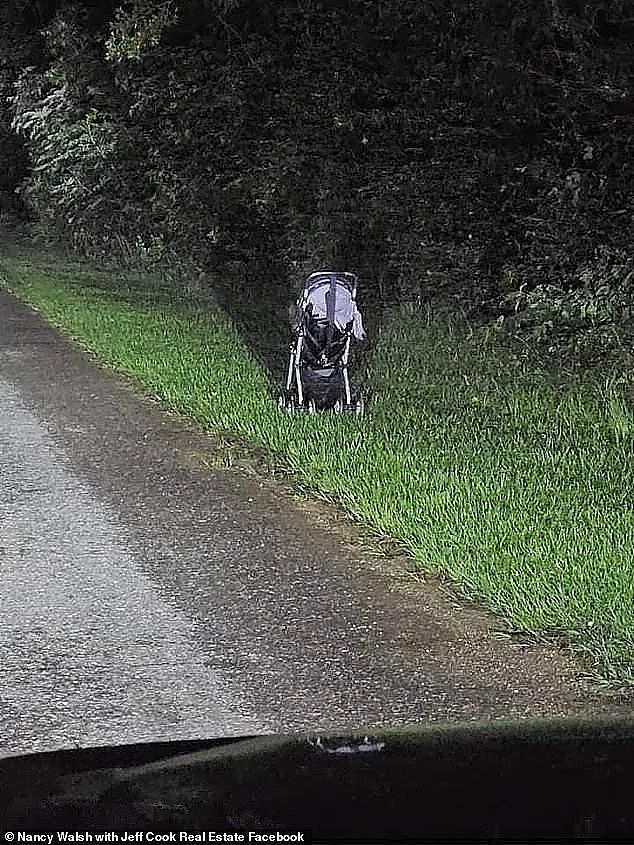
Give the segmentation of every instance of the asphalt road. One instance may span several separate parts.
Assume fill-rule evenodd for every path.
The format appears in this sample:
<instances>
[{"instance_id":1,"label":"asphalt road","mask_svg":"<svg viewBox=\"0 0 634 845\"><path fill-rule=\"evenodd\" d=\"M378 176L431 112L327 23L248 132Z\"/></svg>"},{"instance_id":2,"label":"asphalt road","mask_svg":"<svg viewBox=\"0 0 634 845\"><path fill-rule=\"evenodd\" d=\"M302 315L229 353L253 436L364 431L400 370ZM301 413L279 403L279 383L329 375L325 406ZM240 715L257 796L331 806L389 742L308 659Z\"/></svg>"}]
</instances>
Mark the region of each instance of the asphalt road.
<instances>
[{"instance_id":1,"label":"asphalt road","mask_svg":"<svg viewBox=\"0 0 634 845\"><path fill-rule=\"evenodd\" d=\"M124 379L102 369L29 310L0 291L0 755L69 747L236 735L286 730L338 728L588 712L631 712L633 701L590 693L580 678L581 668L570 655L546 647L520 647L493 635L503 625L490 614L451 601L434 580L418 583L406 574L407 560L384 561L364 551L354 527L325 507L297 502L276 482L204 466L214 441L141 396Z\"/></svg>"}]
</instances>

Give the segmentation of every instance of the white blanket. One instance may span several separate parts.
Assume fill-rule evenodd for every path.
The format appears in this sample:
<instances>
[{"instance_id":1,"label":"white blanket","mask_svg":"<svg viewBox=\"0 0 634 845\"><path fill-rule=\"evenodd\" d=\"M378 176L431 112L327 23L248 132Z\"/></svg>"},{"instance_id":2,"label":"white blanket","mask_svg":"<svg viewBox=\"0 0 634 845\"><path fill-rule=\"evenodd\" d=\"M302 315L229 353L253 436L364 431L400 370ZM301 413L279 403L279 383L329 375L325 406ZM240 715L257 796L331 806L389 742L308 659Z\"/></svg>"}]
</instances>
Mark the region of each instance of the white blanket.
<instances>
[{"instance_id":1,"label":"white blanket","mask_svg":"<svg viewBox=\"0 0 634 845\"><path fill-rule=\"evenodd\" d=\"M336 327L343 331L349 322L353 320L353 336L358 340L363 340L366 336L362 321L362 316L347 287L343 285L336 284L336 298L334 320ZM312 314L319 318L327 318L327 310L326 295L330 290L330 283L317 286L308 296L308 302L313 305Z\"/></svg>"}]
</instances>

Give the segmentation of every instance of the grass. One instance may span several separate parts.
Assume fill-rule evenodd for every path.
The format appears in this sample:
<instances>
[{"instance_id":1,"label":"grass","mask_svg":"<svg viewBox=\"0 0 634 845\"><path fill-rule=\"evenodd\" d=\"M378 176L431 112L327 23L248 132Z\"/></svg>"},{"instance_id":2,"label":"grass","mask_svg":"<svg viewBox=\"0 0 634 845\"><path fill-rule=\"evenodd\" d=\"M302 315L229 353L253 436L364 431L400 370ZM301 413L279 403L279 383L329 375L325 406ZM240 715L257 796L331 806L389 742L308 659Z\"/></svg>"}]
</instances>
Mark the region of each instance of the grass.
<instances>
[{"instance_id":1,"label":"grass","mask_svg":"<svg viewBox=\"0 0 634 845\"><path fill-rule=\"evenodd\" d=\"M46 258L31 249L3 249L0 262L5 285L108 366L135 379L147 392L216 433L239 439L265 451L272 465L292 476L301 488L340 505L373 531L401 542L424 571L435 571L451 578L467 597L481 601L508 621L510 628L560 640L585 655L588 674L601 684L634 685L634 512L632 507L634 422L616 375L596 372L580 376L554 376L504 347L494 334L440 317L394 314L386 317L356 373L372 396L371 412L362 420L324 415L290 418L277 411L268 376L225 316L204 303L194 289L177 296L155 279L103 271L84 263Z\"/></svg>"}]
</instances>

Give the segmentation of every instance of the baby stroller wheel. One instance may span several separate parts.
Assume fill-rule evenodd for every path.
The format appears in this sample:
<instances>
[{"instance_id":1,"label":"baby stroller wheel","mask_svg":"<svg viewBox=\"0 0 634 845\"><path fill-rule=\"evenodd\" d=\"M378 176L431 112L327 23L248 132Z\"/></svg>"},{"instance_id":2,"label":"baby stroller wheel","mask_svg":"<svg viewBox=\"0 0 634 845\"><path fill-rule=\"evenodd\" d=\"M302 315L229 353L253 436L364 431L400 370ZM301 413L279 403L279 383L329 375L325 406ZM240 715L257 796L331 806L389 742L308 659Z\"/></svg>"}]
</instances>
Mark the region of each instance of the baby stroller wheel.
<instances>
[{"instance_id":1,"label":"baby stroller wheel","mask_svg":"<svg viewBox=\"0 0 634 845\"><path fill-rule=\"evenodd\" d=\"M364 402L362 398L358 398L355 404L355 413L358 418L364 415Z\"/></svg>"},{"instance_id":2,"label":"baby stroller wheel","mask_svg":"<svg viewBox=\"0 0 634 845\"><path fill-rule=\"evenodd\" d=\"M341 414L343 410L343 404L341 400L337 399L333 406L333 412L336 414Z\"/></svg>"},{"instance_id":3,"label":"baby stroller wheel","mask_svg":"<svg viewBox=\"0 0 634 845\"><path fill-rule=\"evenodd\" d=\"M314 399L310 399L307 406L308 414L312 415L316 414L316 406L315 401Z\"/></svg>"},{"instance_id":4,"label":"baby stroller wheel","mask_svg":"<svg viewBox=\"0 0 634 845\"><path fill-rule=\"evenodd\" d=\"M295 410L295 401L293 395L289 395L288 393L282 393L278 398L278 408L290 414Z\"/></svg>"}]
</instances>

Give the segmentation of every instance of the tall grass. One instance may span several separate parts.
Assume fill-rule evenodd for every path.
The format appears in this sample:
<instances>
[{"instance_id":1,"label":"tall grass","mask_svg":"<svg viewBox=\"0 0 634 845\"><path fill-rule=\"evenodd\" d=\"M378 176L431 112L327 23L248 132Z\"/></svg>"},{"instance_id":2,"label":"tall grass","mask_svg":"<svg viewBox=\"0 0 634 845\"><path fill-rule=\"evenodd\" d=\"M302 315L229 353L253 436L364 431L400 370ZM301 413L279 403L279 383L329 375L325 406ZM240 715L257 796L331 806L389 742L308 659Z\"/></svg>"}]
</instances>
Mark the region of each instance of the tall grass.
<instances>
[{"instance_id":1,"label":"tall grass","mask_svg":"<svg viewBox=\"0 0 634 845\"><path fill-rule=\"evenodd\" d=\"M373 530L401 541L424 570L440 572L454 579L467 596L481 600L517 629L560 637L586 656L589 674L607 683L634 684L634 512L632 507L634 422L617 380L608 374L556 378L503 348L494 335L447 319L397 314L387 316L358 374L373 397L370 412L363 420L323 415L290 418L277 411L266 374L227 318L191 297L178 299L151 280L101 274L88 265L43 261L36 253L10 252L1 259L7 286L107 365L134 378L143 388L208 429L264 448L272 463L313 493L340 504Z\"/></svg>"}]
</instances>

